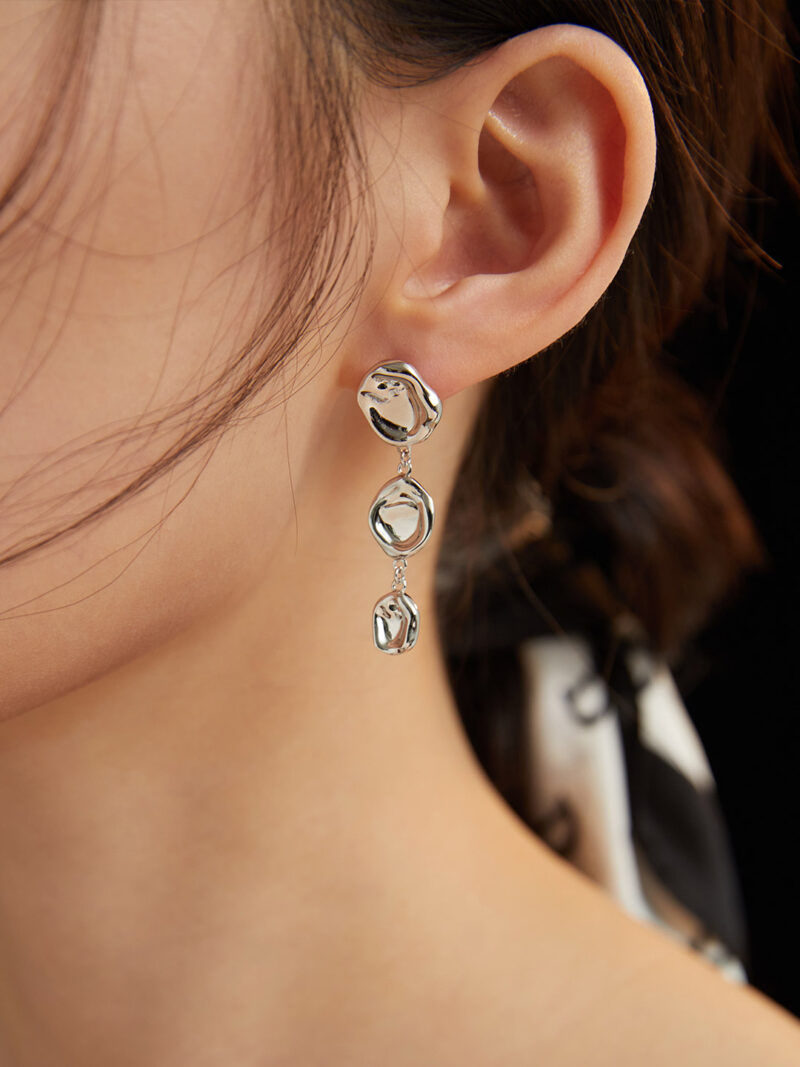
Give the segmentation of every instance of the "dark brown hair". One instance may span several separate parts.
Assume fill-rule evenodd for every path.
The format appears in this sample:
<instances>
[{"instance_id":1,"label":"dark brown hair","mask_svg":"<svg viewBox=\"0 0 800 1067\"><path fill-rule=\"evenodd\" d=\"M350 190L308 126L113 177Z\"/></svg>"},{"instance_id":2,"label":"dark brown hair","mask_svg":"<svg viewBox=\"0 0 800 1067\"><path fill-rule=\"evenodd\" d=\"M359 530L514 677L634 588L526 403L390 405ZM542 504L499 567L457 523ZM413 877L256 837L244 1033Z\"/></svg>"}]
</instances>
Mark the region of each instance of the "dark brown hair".
<instances>
[{"instance_id":1,"label":"dark brown hair","mask_svg":"<svg viewBox=\"0 0 800 1067\"><path fill-rule=\"evenodd\" d=\"M502 681L510 650L527 635L556 629L587 634L606 666L614 643L631 632L657 652L672 655L700 624L742 571L760 561L759 537L717 455L708 413L671 367L664 346L722 264L731 241L769 266L771 260L741 225L742 212L755 191L750 179L755 158L770 156L795 181L784 139L791 72L786 9L782 0L717 0L656 3L638 0L309 0L292 10L291 38L282 42L293 109L276 109L283 128L273 132L306 164L301 181L290 166L275 232L292 234L283 300L262 317L250 343L203 394L169 415L170 438L161 458L107 501L60 527L28 537L0 556L1 566L82 527L137 492L203 444L213 440L250 404L284 358L297 358L311 325L343 313L358 294L358 285L331 310L341 272L353 254L354 226L342 177L346 162L359 161L360 147L350 118L356 91L353 70L383 84L401 85L440 77L515 35L549 23L578 23L608 34L633 57L651 93L658 141L657 173L651 201L625 260L604 298L566 338L494 380L456 484L439 562L438 589L441 632L457 694L480 693L483 722L493 721L491 702L508 707ZM39 138L8 188L0 192L0 212L19 205L24 180L42 194L32 177L61 112L69 111L85 64L77 62L79 38L87 55L103 10L99 0L67 5L73 28L49 107L44 109ZM486 754L495 742L474 727L470 733L499 781L504 765Z\"/></svg>"},{"instance_id":2,"label":"dark brown hair","mask_svg":"<svg viewBox=\"0 0 800 1067\"><path fill-rule=\"evenodd\" d=\"M749 203L760 195L750 176L767 159L772 160L797 192L790 135L792 68L787 10L780 0L721 2L637 2L443 3L355 0L347 6L367 44L367 70L385 80L387 54L403 71L444 72L509 37L547 23L574 22L602 31L626 49L642 72L653 103L658 143L657 171L651 200L620 271L600 303L560 342L494 380L454 490L439 566L439 618L451 679L472 741L492 779L516 809L525 812L523 696L516 648L527 637L556 632L580 634L589 640L598 670L614 687L628 646L638 644L672 658L747 570L762 564L763 548L739 494L718 458L720 446L707 405L682 380L664 346L719 273L732 246L769 267L776 265L742 225Z\"/></svg>"},{"instance_id":3,"label":"dark brown hair","mask_svg":"<svg viewBox=\"0 0 800 1067\"><path fill-rule=\"evenodd\" d=\"M578 326L548 350L496 377L482 409L451 502L438 569L438 615L450 676L471 740L495 784L519 812L525 814L524 701L516 649L525 638L555 632L581 634L589 640L598 670L611 685L626 682L623 651L636 643L673 658L745 571L763 564L763 550L756 530L722 462L710 412L672 366L665 345L723 267L732 245L769 268L777 266L742 225L749 203L760 195L750 176L769 158L798 192L790 139L793 63L787 40L791 28L783 0L655 3L639 0L547 0L531 2L348 0L341 32L372 79L390 84L441 76L514 35L551 23L577 23L601 31L617 41L634 59L651 93L658 143L657 171L651 200L620 271L605 295Z\"/></svg>"}]
</instances>

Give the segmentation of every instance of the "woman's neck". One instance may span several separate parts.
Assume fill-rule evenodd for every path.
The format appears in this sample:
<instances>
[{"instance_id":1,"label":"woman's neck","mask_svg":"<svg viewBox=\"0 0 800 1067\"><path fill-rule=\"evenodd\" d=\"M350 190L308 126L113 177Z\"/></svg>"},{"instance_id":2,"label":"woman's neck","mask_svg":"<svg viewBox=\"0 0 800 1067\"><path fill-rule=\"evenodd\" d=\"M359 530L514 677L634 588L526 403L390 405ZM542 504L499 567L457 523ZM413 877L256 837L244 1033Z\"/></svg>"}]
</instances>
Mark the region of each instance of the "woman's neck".
<instances>
[{"instance_id":1,"label":"woman's neck","mask_svg":"<svg viewBox=\"0 0 800 1067\"><path fill-rule=\"evenodd\" d=\"M424 620L419 644L405 656L382 656L370 643L369 612L392 574L377 545L357 543L333 562L316 543L299 498L299 526L290 525L264 580L227 608L152 652L59 699L0 725L0 1063L122 1063L119 1049L130 1049L130 1063L191 1064L222 1034L235 1035L227 1062L258 1062L257 1049L296 1051L310 1035L350 1040L358 1027L343 1005L372 1004L377 1013L388 999L456 957L460 933L446 919L464 911L464 893L487 892L504 850L521 848L522 831L480 771L463 733L435 638L432 592L435 551L415 557L409 577Z\"/></svg>"},{"instance_id":2,"label":"woman's neck","mask_svg":"<svg viewBox=\"0 0 800 1067\"><path fill-rule=\"evenodd\" d=\"M379 578L368 555L346 551L332 570L325 552L306 553L302 536L250 593L204 624L71 694L0 725L0 1067L225 1067L349 1065L586 1063L602 1048L619 1063L669 1064L697 1059L697 1003L721 1048L719 1063L792 1063L797 1030L770 1018L780 1056L746 1035L760 1033L765 1007L728 989L709 968L625 916L612 900L539 843L501 801L475 761L460 725L436 643L422 635L413 653L382 657L370 644L368 622L351 605L330 628L310 593L360 597L368 606ZM413 580L424 623L432 624L432 572L420 556ZM371 593L357 591L359 571Z\"/></svg>"}]
</instances>

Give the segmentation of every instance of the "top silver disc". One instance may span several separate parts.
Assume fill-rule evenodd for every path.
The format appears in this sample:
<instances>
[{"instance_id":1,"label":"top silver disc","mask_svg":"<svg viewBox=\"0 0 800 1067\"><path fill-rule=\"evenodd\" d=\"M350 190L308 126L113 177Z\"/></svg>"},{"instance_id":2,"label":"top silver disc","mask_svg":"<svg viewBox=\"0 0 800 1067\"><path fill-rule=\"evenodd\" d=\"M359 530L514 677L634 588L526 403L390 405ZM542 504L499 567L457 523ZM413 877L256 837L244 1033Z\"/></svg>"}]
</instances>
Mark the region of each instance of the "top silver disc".
<instances>
[{"instance_id":1,"label":"top silver disc","mask_svg":"<svg viewBox=\"0 0 800 1067\"><path fill-rule=\"evenodd\" d=\"M404 361L391 361L375 366L364 378L358 392L358 403L374 430L384 441L399 446L415 444L427 438L438 423L442 412L442 403L434 390L426 384L415 369Z\"/></svg>"}]
</instances>

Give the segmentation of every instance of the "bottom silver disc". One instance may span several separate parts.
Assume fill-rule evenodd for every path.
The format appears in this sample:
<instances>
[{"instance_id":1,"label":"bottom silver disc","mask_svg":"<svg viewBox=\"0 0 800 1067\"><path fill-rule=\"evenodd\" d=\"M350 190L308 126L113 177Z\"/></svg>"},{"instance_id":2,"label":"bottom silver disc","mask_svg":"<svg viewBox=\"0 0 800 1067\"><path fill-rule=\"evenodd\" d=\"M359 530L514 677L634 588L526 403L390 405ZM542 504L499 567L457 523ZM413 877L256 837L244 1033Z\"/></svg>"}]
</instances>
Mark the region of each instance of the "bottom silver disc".
<instances>
[{"instance_id":1,"label":"bottom silver disc","mask_svg":"<svg viewBox=\"0 0 800 1067\"><path fill-rule=\"evenodd\" d=\"M414 601L405 593L390 592L381 598L375 605L373 613L373 634L375 646L381 651L392 654L402 653L412 648L416 642L419 628L419 611Z\"/></svg>"}]
</instances>

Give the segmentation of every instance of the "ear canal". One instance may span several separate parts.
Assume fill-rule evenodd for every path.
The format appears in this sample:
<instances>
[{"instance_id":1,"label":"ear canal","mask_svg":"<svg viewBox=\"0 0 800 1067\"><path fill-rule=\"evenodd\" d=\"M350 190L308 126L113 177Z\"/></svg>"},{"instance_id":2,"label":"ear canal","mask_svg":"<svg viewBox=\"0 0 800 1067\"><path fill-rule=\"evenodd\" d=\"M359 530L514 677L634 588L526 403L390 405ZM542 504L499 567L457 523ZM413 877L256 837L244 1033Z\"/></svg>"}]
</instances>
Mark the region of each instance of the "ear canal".
<instances>
[{"instance_id":1,"label":"ear canal","mask_svg":"<svg viewBox=\"0 0 800 1067\"><path fill-rule=\"evenodd\" d=\"M529 266L544 232L544 220L537 182L528 164L494 136L493 129L484 125L478 141L478 170L480 177L480 193L466 192L453 183L444 219L442 245L437 254L410 277L404 289L405 297L436 296L465 277L477 274L509 274Z\"/></svg>"},{"instance_id":2,"label":"ear canal","mask_svg":"<svg viewBox=\"0 0 800 1067\"><path fill-rule=\"evenodd\" d=\"M591 176L602 218L602 235L608 234L619 214L622 198L626 136L624 123L612 94L592 73L568 57L558 55L547 58L518 75L505 86L493 104L487 123L497 140L511 150L524 151L534 171L549 158L568 153L582 157L584 183Z\"/></svg>"},{"instance_id":3,"label":"ear canal","mask_svg":"<svg viewBox=\"0 0 800 1067\"><path fill-rule=\"evenodd\" d=\"M409 297L438 295L463 278L475 275L505 274L524 269L533 259L544 228L541 204L534 176L530 168L495 138L489 129L483 128L478 147L478 165L482 186L480 196L468 195L454 185L444 218L442 247L437 255L409 278L403 294Z\"/></svg>"},{"instance_id":4,"label":"ear canal","mask_svg":"<svg viewBox=\"0 0 800 1067\"><path fill-rule=\"evenodd\" d=\"M453 183L444 218L442 244L437 254L407 279L405 297L438 296L466 277L511 274L525 270L544 254L578 215L586 222L586 192L589 179L596 196L591 227L597 246L612 227L620 211L624 158L625 130L612 96L591 73L563 55L548 57L510 80L492 104L477 142L478 183ZM553 161L569 157L580 160L578 167L561 168Z\"/></svg>"}]
</instances>

